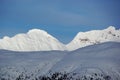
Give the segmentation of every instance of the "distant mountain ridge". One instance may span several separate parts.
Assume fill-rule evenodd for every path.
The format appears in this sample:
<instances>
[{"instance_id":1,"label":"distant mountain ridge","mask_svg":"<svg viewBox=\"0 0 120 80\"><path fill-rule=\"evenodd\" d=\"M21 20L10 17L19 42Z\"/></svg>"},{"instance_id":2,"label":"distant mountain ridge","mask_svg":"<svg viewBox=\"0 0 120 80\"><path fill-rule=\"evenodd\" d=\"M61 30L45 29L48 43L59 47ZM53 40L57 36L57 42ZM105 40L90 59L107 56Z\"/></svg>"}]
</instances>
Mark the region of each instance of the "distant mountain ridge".
<instances>
[{"instance_id":1,"label":"distant mountain ridge","mask_svg":"<svg viewBox=\"0 0 120 80\"><path fill-rule=\"evenodd\" d=\"M79 32L76 36L71 42L66 45L65 45L58 40L54 37L47 33L46 31L38 29L34 29L30 30L26 33L18 34L13 37L10 37L12 38L6 36L2 39L0 39L0 49L3 49L15 51L44 51L59 50L63 51L66 50L73 51L71 50L76 50L76 49L90 45L98 44L100 43L112 41L113 42L120 42L120 29L118 30L115 29L115 27L111 26L106 29L102 30L95 30L84 32Z\"/></svg>"},{"instance_id":2,"label":"distant mountain ridge","mask_svg":"<svg viewBox=\"0 0 120 80\"><path fill-rule=\"evenodd\" d=\"M74 50L79 49L77 48L85 47L85 46L97 44L105 42L120 42L120 29L118 30L114 29L116 28L112 26L108 27L107 29L101 30L93 30L85 32L79 32L76 36L70 43L66 45L67 49L71 51Z\"/></svg>"},{"instance_id":3,"label":"distant mountain ridge","mask_svg":"<svg viewBox=\"0 0 120 80\"><path fill-rule=\"evenodd\" d=\"M58 50L66 50L65 46L55 38L46 32L46 31L38 29L31 29L33 30L29 30L26 34L18 34L11 38L7 37L4 37L4 38L0 40L0 49L3 49L17 51L43 51Z\"/></svg>"}]
</instances>

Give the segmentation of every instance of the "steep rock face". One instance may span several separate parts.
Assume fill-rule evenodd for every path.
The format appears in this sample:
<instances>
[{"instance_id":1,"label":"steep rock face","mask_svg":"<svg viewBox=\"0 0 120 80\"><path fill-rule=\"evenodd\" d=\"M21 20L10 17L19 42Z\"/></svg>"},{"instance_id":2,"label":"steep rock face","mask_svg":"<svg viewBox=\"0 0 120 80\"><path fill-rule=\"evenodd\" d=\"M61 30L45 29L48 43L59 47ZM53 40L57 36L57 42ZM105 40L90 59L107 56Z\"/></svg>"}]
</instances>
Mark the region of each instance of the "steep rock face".
<instances>
[{"instance_id":1,"label":"steep rock face","mask_svg":"<svg viewBox=\"0 0 120 80\"><path fill-rule=\"evenodd\" d=\"M66 45L67 49L71 51L76 49L90 45L92 45L100 43L112 41L115 42L120 42L120 30L116 30L115 27L111 26L106 29L102 30L94 30L86 32L79 32L76 36L70 43Z\"/></svg>"},{"instance_id":2,"label":"steep rock face","mask_svg":"<svg viewBox=\"0 0 120 80\"><path fill-rule=\"evenodd\" d=\"M63 50L67 49L64 47L66 46L61 43L55 38L46 32L46 31L38 29L31 29L33 30L29 30L26 34L18 34L11 38L10 38L6 36L2 39L0 39L0 49L4 49L16 51L43 51L58 50Z\"/></svg>"}]
</instances>

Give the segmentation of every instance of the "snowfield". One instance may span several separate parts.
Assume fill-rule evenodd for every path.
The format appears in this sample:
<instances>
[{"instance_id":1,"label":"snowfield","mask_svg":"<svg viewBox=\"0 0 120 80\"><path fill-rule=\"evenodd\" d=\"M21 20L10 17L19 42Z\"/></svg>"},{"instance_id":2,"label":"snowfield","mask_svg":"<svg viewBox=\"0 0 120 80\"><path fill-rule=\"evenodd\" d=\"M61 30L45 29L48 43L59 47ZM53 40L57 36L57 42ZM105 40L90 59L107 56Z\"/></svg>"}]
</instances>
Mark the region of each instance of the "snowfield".
<instances>
[{"instance_id":1,"label":"snowfield","mask_svg":"<svg viewBox=\"0 0 120 80\"><path fill-rule=\"evenodd\" d=\"M94 30L86 32L79 32L76 36L70 43L65 45L55 38L46 32L46 31L38 29L34 29L30 30L26 33L24 33L18 34L11 38L6 36L2 39L0 39L0 80L120 80L120 29L115 29L115 27L111 26L106 29L102 30Z\"/></svg>"},{"instance_id":2,"label":"snowfield","mask_svg":"<svg viewBox=\"0 0 120 80\"><path fill-rule=\"evenodd\" d=\"M72 51L46 51L28 52L20 52L14 51L0 50L0 79L3 80L38 80L36 79L41 75L48 75L51 73L58 72L65 73L69 73L69 76L74 76L70 79L61 79L64 80L76 80L76 78L80 79L81 80L119 80L120 78L120 43L118 42L107 42L105 43L97 44L89 46ZM17 79L20 78L20 74L22 77L22 79ZM44 79L37 79L39 80L43 80ZM59 79L54 79L57 80Z\"/></svg>"}]
</instances>

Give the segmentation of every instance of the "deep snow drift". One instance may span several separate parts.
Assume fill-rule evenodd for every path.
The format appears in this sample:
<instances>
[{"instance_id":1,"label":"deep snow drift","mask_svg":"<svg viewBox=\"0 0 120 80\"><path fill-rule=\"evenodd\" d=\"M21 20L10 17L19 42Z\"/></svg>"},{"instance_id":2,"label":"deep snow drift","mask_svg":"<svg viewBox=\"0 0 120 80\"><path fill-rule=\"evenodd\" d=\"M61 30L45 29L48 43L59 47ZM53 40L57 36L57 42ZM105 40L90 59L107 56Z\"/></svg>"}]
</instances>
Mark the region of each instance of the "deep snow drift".
<instances>
[{"instance_id":1,"label":"deep snow drift","mask_svg":"<svg viewBox=\"0 0 120 80\"><path fill-rule=\"evenodd\" d=\"M98 44L101 43L110 41L119 42L120 42L120 30L116 30L115 27L111 26L106 29L102 30L95 30L84 32L79 32L76 36L69 44L65 45L63 44L58 40L46 32L46 31L38 29L34 29L30 30L26 33L22 34L18 34L11 38L6 36L2 39L0 39L0 49L3 49L15 51L44 51L59 50L63 51L66 50L73 51L71 50L76 50L76 49L90 45Z\"/></svg>"},{"instance_id":2,"label":"deep snow drift","mask_svg":"<svg viewBox=\"0 0 120 80\"><path fill-rule=\"evenodd\" d=\"M50 72L63 72L74 73L79 74L74 77L81 77L81 75L82 75L86 76L87 80L90 80L89 77L93 77L94 79L92 80L97 79L96 76L96 75L102 80L106 80L108 79L102 79L101 75L102 76L105 75L109 75L110 77L110 79L109 80L119 80L120 78L120 43L116 42L108 42L106 43L98 44L82 48L78 49L74 51L50 51L32 52L17 52L2 50L0 50L0 78L10 78L10 80L14 80L21 74L23 74L23 76L26 74L30 76L32 76L27 80L31 80L34 78L40 76L38 75L46 74L46 75ZM95 74L95 76L92 75Z\"/></svg>"}]
</instances>

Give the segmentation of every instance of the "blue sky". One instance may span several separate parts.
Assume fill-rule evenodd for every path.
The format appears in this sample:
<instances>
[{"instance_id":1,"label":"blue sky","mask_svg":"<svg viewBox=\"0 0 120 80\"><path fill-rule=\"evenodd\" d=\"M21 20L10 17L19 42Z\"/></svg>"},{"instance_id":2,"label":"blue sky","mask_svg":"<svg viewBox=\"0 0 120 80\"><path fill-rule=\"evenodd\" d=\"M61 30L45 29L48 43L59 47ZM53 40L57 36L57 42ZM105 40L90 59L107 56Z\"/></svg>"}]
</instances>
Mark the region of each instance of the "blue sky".
<instances>
[{"instance_id":1,"label":"blue sky","mask_svg":"<svg viewBox=\"0 0 120 80\"><path fill-rule=\"evenodd\" d=\"M1 38L6 35L7 36L13 36L16 34L20 33L24 33L33 28L43 29L64 43L67 43L73 39L76 34L80 31L86 31L94 29L102 29L106 28L111 25L116 26L114 27L119 28L120 26L120 4L119 6L120 0L0 0L0 38Z\"/></svg>"}]
</instances>

